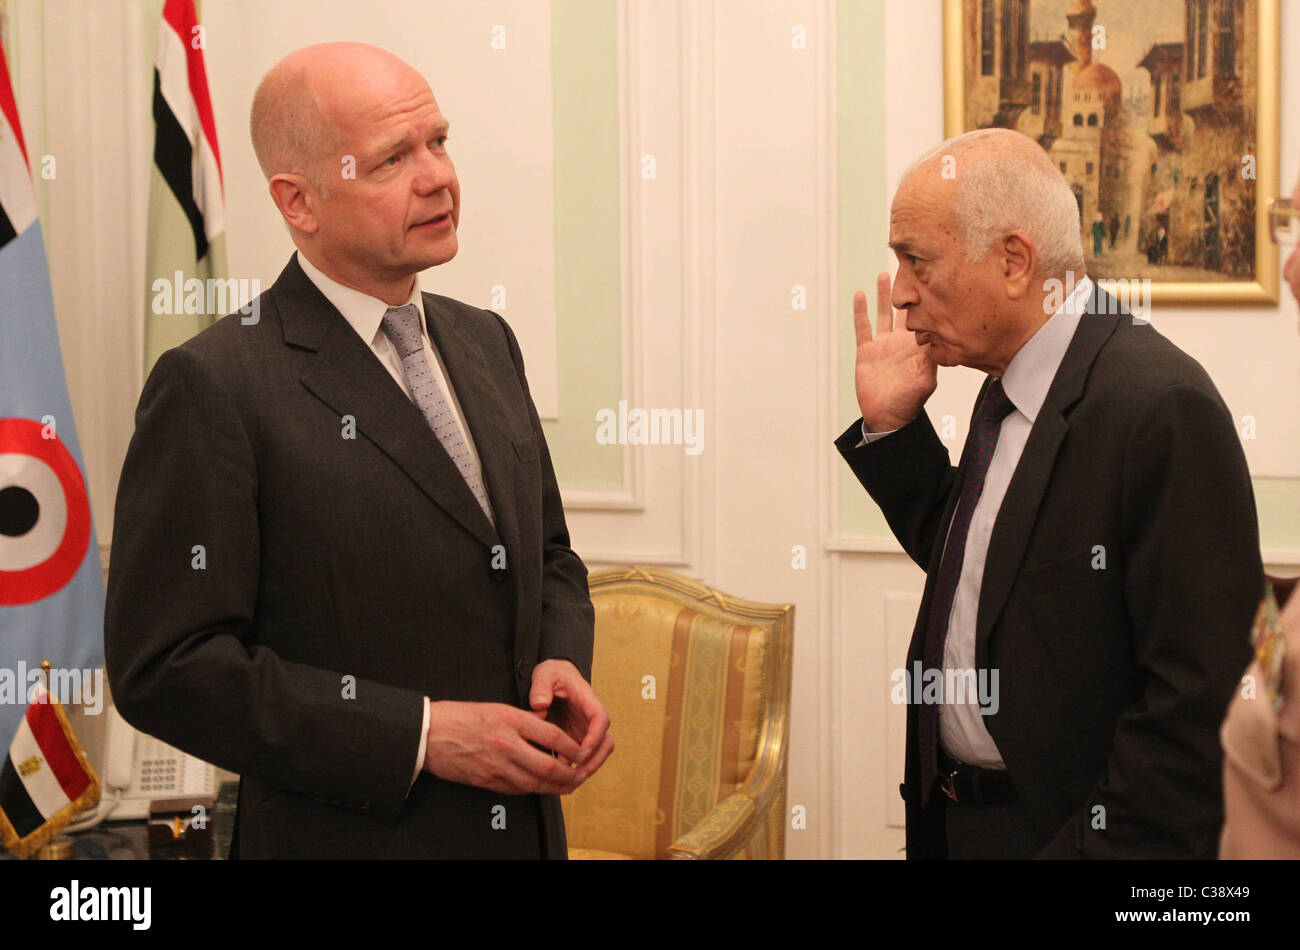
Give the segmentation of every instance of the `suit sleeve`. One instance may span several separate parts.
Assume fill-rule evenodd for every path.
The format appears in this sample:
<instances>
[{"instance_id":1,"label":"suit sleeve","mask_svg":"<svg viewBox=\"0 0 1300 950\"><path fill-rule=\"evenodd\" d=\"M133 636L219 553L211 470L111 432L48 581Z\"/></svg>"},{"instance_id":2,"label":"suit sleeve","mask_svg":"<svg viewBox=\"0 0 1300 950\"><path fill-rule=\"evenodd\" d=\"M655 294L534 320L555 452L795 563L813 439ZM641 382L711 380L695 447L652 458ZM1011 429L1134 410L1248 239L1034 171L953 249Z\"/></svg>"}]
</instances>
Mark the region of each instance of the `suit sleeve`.
<instances>
[{"instance_id":1,"label":"suit sleeve","mask_svg":"<svg viewBox=\"0 0 1300 950\"><path fill-rule=\"evenodd\" d=\"M948 451L934 430L928 414L923 410L912 422L890 434L862 446L862 419L857 420L834 443L857 478L883 512L893 533L913 561L926 571L940 528L940 522L956 480L957 469L951 465Z\"/></svg>"},{"instance_id":2,"label":"suit sleeve","mask_svg":"<svg viewBox=\"0 0 1300 950\"><path fill-rule=\"evenodd\" d=\"M1143 695L1118 721L1109 762L1082 811L1073 816L1038 855L1047 858L1171 857L1214 858L1222 814L1220 724L1250 654L1248 630L1264 585L1253 496L1248 470L1232 421L1218 398L1191 384L1175 384L1152 397L1131 430L1126 451L1122 494L1124 586L1133 639L1133 653L1144 680Z\"/></svg>"},{"instance_id":3,"label":"suit sleeve","mask_svg":"<svg viewBox=\"0 0 1300 950\"><path fill-rule=\"evenodd\" d=\"M423 697L419 693L370 681L356 681L349 690L342 673L288 661L257 642L253 632L261 579L257 465L253 445L233 399L189 350L180 347L162 355L144 387L118 490L105 619L106 666L115 703L126 720L141 730L222 767L322 801L361 808L392 820L400 811L411 779L411 754L420 739Z\"/></svg>"},{"instance_id":4,"label":"suit sleeve","mask_svg":"<svg viewBox=\"0 0 1300 950\"><path fill-rule=\"evenodd\" d=\"M522 355L513 331L499 315L493 314L500 323L506 336L511 357L528 404L531 428L538 446L542 479L542 523L543 545L542 610L538 661L554 658L568 659L590 682L594 639L594 612L587 583L587 569L579 556L572 550L560 492L542 427L527 384Z\"/></svg>"}]
</instances>

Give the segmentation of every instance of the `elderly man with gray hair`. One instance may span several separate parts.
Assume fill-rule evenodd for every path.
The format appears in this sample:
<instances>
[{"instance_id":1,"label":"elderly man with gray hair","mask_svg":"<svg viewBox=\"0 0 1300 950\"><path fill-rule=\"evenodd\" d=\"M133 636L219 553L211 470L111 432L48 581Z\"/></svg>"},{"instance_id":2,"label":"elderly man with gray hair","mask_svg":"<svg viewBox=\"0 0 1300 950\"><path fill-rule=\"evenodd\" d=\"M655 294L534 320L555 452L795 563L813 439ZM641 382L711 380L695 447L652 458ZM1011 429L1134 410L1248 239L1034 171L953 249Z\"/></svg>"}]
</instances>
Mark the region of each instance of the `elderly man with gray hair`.
<instances>
[{"instance_id":1,"label":"elderly man with gray hair","mask_svg":"<svg viewBox=\"0 0 1300 950\"><path fill-rule=\"evenodd\" d=\"M899 261L895 280L880 274L874 335L862 291L855 295L856 389L861 414L835 445L884 514L904 550L928 575L907 659L906 837L908 858L1214 857L1222 815L1218 727L1248 655L1247 629L1263 585L1253 491L1233 419L1204 369L1145 322L1133 318L1085 274L1079 208L1065 179L1036 143L1015 131L992 129L960 135L919 159L906 173L892 203L889 242ZM924 410L941 366L970 366L986 374L956 467Z\"/></svg>"}]
</instances>

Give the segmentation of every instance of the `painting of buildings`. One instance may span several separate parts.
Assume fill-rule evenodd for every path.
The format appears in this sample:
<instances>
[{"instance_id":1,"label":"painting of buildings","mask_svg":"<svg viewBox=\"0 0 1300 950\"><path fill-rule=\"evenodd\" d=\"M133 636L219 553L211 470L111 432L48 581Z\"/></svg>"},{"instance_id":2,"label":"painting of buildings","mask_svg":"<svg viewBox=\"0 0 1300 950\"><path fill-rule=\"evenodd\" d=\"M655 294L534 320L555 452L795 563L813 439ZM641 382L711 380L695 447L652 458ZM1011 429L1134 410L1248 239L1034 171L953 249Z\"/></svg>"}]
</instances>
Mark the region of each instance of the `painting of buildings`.
<instances>
[{"instance_id":1,"label":"painting of buildings","mask_svg":"<svg viewBox=\"0 0 1300 950\"><path fill-rule=\"evenodd\" d=\"M1088 272L1096 277L1188 282L1255 280L1259 0L962 0L964 129L1003 127L1023 132L1041 145L1066 176L1078 203Z\"/></svg>"}]
</instances>

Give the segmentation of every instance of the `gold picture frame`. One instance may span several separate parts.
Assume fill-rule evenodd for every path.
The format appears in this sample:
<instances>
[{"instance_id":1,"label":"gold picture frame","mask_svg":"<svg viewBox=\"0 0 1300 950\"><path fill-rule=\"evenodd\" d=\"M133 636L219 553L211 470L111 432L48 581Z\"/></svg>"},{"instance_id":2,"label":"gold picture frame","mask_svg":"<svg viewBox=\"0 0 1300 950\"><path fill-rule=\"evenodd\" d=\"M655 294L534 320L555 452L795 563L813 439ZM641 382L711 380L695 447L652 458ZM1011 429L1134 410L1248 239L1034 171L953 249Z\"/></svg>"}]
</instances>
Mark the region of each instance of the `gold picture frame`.
<instances>
[{"instance_id":1,"label":"gold picture frame","mask_svg":"<svg viewBox=\"0 0 1300 950\"><path fill-rule=\"evenodd\" d=\"M1131 74L1139 67L1149 74L1150 113L1136 115L1103 55L1079 87L1097 91L1097 104L1080 105L1082 94L1071 102L1070 126L1060 120L1065 86L1091 66L1097 39L1095 17L1121 0L943 0L945 137L993 125L1017 129L1032 108L1031 134L1056 158L1056 143L1087 142L1086 126L1072 133L1085 111L1098 139L1110 134L1111 118L1123 114L1128 142L1139 140L1157 159L1139 174L1131 157L1086 164L1087 176L1071 167L1087 252L1090 233L1100 283L1124 277L1149 279L1150 305L1219 306L1229 304L1275 305L1279 298L1279 250L1269 237L1269 202L1280 193L1280 0L1124 0L1124 18L1158 6L1165 33L1173 15L1180 12L1188 29L1197 31L1192 64L1181 58L1187 42L1161 42L1154 31L1139 41L1126 29L1125 42L1145 42L1151 49L1140 62L1119 64ZM1207 141L1232 120L1221 104L1238 105L1254 85L1254 151L1242 155L1244 181L1247 158L1254 156L1253 210L1238 196L1235 222L1220 215L1220 188L1242 195L1242 185L1218 173L1178 177L1184 163L1194 172L1212 155L1195 152L1196 131ZM1046 37L1050 27L1034 23L1032 11L1065 7L1059 40ZM1254 45L1219 46L1220 16L1227 16L1229 43L1236 23L1243 34L1254 23ZM1216 59L1227 48L1240 55L1223 59L1250 63L1257 75L1220 75ZM1112 86L1104 106L1096 79L1102 71ZM1119 210L1125 210L1123 247L1117 249ZM1237 273L1251 257L1247 243L1253 236L1253 269L1245 274ZM1215 261L1224 261L1216 279L1181 274L1213 273ZM1123 273L1107 274L1100 263L1108 257ZM1239 240L1225 249L1225 234L1233 226ZM965 47L968 36L980 39L978 53ZM1112 201L1107 224L1106 197L1117 193L1123 197ZM996 91L989 97L990 59ZM1067 167L1072 155L1087 155L1078 149L1063 155ZM1056 119L1038 117L1056 107ZM1188 99L1180 98L1186 74ZM1104 251L1108 235L1112 254ZM1073 60L1069 74L1064 59Z\"/></svg>"}]
</instances>

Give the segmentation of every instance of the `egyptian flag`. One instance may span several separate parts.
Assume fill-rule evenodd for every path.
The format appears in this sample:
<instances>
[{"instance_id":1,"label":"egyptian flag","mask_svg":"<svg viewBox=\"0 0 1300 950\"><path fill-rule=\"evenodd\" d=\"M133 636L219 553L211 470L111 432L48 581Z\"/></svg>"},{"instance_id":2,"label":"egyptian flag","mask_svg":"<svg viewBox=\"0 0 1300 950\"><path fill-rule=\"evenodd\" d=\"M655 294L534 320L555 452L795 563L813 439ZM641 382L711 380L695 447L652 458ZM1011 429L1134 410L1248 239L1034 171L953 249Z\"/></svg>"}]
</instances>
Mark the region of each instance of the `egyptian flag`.
<instances>
[{"instance_id":1,"label":"egyptian flag","mask_svg":"<svg viewBox=\"0 0 1300 950\"><path fill-rule=\"evenodd\" d=\"M99 799L99 782L74 734L62 706L43 686L37 686L35 695L18 727L0 774L0 830L6 850L19 857L27 857L55 836L82 811L95 805Z\"/></svg>"},{"instance_id":2,"label":"egyptian flag","mask_svg":"<svg viewBox=\"0 0 1300 950\"><path fill-rule=\"evenodd\" d=\"M27 699L18 671L37 668L45 657L61 668L93 669L103 664L104 586L81 454L67 388L37 206L9 73L0 48L0 741L13 735L19 725ZM94 314L69 315L72 327Z\"/></svg>"},{"instance_id":3,"label":"egyptian flag","mask_svg":"<svg viewBox=\"0 0 1300 950\"><path fill-rule=\"evenodd\" d=\"M193 0L166 0L158 36L153 84L154 158L151 172L148 217L144 372L146 379L157 357L227 314L206 312L207 294L186 299L186 281L226 278L223 183L215 125L203 56L204 33L198 22ZM226 313L234 310L245 301L230 301Z\"/></svg>"}]
</instances>

